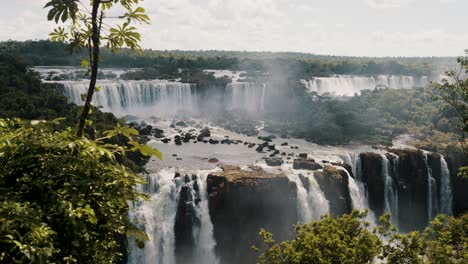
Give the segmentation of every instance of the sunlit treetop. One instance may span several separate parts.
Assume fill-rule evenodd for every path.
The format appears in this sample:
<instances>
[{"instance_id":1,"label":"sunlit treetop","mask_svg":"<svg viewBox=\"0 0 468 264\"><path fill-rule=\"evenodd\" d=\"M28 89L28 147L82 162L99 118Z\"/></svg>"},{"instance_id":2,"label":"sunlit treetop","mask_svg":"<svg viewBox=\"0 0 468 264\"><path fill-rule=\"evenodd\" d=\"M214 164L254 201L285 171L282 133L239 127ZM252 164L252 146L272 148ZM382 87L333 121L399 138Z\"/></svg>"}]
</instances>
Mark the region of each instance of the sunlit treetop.
<instances>
[{"instance_id":1,"label":"sunlit treetop","mask_svg":"<svg viewBox=\"0 0 468 264\"><path fill-rule=\"evenodd\" d=\"M100 46L104 46L114 51L123 48L129 48L135 50L142 50L139 44L141 37L134 24L139 23L149 23L150 19L143 8L137 5L143 0L99 0L91 1L69 0L51 0L44 6L50 10L47 17L49 21L53 21L58 24L65 24L58 27L49 35L52 41L66 42L69 46L69 51L74 52L80 51L84 48L92 49L93 22L96 23L99 35Z\"/></svg>"}]
</instances>

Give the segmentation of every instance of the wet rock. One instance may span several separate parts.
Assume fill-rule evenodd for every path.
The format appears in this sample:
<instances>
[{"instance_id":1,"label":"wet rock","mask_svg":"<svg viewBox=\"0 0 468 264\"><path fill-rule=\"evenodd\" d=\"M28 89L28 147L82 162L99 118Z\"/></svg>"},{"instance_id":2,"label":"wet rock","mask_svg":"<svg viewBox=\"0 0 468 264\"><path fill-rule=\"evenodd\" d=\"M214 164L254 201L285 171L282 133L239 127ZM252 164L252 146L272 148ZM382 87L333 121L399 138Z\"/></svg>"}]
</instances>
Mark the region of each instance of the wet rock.
<instances>
[{"instance_id":1,"label":"wet rock","mask_svg":"<svg viewBox=\"0 0 468 264\"><path fill-rule=\"evenodd\" d=\"M284 143L282 143L281 146L288 146L288 143L286 142Z\"/></svg>"},{"instance_id":2,"label":"wet rock","mask_svg":"<svg viewBox=\"0 0 468 264\"><path fill-rule=\"evenodd\" d=\"M256 144L252 143L251 143L247 146L250 148L252 148L256 146Z\"/></svg>"},{"instance_id":3,"label":"wet rock","mask_svg":"<svg viewBox=\"0 0 468 264\"><path fill-rule=\"evenodd\" d=\"M305 189L308 191L310 190L310 180L308 178L301 174L299 174L299 177Z\"/></svg>"},{"instance_id":4,"label":"wet rock","mask_svg":"<svg viewBox=\"0 0 468 264\"><path fill-rule=\"evenodd\" d=\"M264 159L267 165L270 166L281 166L283 163L283 159L278 157L279 158L275 158L269 157L271 158L266 158Z\"/></svg>"},{"instance_id":5,"label":"wet rock","mask_svg":"<svg viewBox=\"0 0 468 264\"><path fill-rule=\"evenodd\" d=\"M140 127L139 131L140 135L144 135L147 136L151 135L152 127L151 125L147 125L143 127Z\"/></svg>"},{"instance_id":6,"label":"wet rock","mask_svg":"<svg viewBox=\"0 0 468 264\"><path fill-rule=\"evenodd\" d=\"M220 161L216 158L211 158L207 161L210 163L217 163Z\"/></svg>"},{"instance_id":7,"label":"wet rock","mask_svg":"<svg viewBox=\"0 0 468 264\"><path fill-rule=\"evenodd\" d=\"M307 159L308 155L307 153L301 153L298 155L300 157L298 158Z\"/></svg>"},{"instance_id":8,"label":"wet rock","mask_svg":"<svg viewBox=\"0 0 468 264\"><path fill-rule=\"evenodd\" d=\"M211 144L219 144L220 143L219 140L210 139L208 142Z\"/></svg>"},{"instance_id":9,"label":"wet rock","mask_svg":"<svg viewBox=\"0 0 468 264\"><path fill-rule=\"evenodd\" d=\"M257 152L263 152L263 148L265 148L261 145L259 145L256 149Z\"/></svg>"},{"instance_id":10,"label":"wet rock","mask_svg":"<svg viewBox=\"0 0 468 264\"><path fill-rule=\"evenodd\" d=\"M167 144L167 143L171 141L171 139L167 138L165 138L161 140L162 142Z\"/></svg>"},{"instance_id":11,"label":"wet rock","mask_svg":"<svg viewBox=\"0 0 468 264\"><path fill-rule=\"evenodd\" d=\"M293 168L295 169L312 170L316 170L323 169L322 165L321 165L317 163L313 160L295 159L293 163Z\"/></svg>"},{"instance_id":12,"label":"wet rock","mask_svg":"<svg viewBox=\"0 0 468 264\"><path fill-rule=\"evenodd\" d=\"M208 127L204 127L200 132L199 136L200 135L202 137L209 137L211 136L211 132L209 128Z\"/></svg>"},{"instance_id":13,"label":"wet rock","mask_svg":"<svg viewBox=\"0 0 468 264\"><path fill-rule=\"evenodd\" d=\"M151 131L151 133L154 137L159 138L163 138L165 137L164 132L162 129L154 128Z\"/></svg>"},{"instance_id":14,"label":"wet rock","mask_svg":"<svg viewBox=\"0 0 468 264\"><path fill-rule=\"evenodd\" d=\"M176 122L175 125L176 126L183 127L187 127L187 124L183 121L178 121L180 122Z\"/></svg>"},{"instance_id":15,"label":"wet rock","mask_svg":"<svg viewBox=\"0 0 468 264\"><path fill-rule=\"evenodd\" d=\"M268 145L268 149L271 150L276 150L275 145Z\"/></svg>"},{"instance_id":16,"label":"wet rock","mask_svg":"<svg viewBox=\"0 0 468 264\"><path fill-rule=\"evenodd\" d=\"M326 198L329 202L330 210L333 215L340 215L345 214L351 212L352 208L352 204L351 197L349 192L348 183L348 176L346 172L329 165L326 165L322 172L317 172L314 174L316 179Z\"/></svg>"}]
</instances>

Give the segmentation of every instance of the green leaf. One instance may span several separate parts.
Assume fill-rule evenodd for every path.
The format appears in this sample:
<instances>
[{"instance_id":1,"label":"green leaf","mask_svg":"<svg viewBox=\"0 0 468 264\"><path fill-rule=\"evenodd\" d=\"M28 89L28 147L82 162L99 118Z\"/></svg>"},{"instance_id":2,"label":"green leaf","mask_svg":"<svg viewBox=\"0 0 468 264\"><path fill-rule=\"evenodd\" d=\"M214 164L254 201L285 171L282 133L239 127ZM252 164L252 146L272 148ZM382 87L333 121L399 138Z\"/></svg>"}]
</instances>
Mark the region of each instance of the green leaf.
<instances>
[{"instance_id":1,"label":"green leaf","mask_svg":"<svg viewBox=\"0 0 468 264\"><path fill-rule=\"evenodd\" d=\"M89 61L86 59L82 59L81 62L81 66L84 68L88 68L89 66Z\"/></svg>"},{"instance_id":2,"label":"green leaf","mask_svg":"<svg viewBox=\"0 0 468 264\"><path fill-rule=\"evenodd\" d=\"M102 89L102 87L100 86L96 86L95 88L95 92L100 92Z\"/></svg>"}]
</instances>

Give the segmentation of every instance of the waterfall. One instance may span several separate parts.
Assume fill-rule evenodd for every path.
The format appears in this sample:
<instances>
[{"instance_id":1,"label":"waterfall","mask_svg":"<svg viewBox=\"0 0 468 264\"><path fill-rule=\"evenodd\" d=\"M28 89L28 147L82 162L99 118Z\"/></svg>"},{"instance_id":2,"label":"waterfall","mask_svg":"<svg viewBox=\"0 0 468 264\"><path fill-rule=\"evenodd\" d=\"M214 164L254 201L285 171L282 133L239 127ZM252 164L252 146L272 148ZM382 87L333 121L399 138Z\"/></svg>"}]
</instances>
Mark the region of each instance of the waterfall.
<instances>
[{"instance_id":1,"label":"waterfall","mask_svg":"<svg viewBox=\"0 0 468 264\"><path fill-rule=\"evenodd\" d=\"M408 76L394 76L382 75L369 77L351 76L344 76L328 77L314 77L310 80L302 80L302 82L310 92L315 92L320 95L327 94L338 96L352 96L357 93L358 95L362 90L369 89L373 90L378 87L386 87L394 89L401 89L399 88L407 89L419 86L424 86L429 84L428 78L424 76L417 79L416 77Z\"/></svg>"},{"instance_id":2,"label":"waterfall","mask_svg":"<svg viewBox=\"0 0 468 264\"><path fill-rule=\"evenodd\" d=\"M352 204L352 208L356 210L363 211L367 208L369 211L366 219L372 226L376 226L378 221L373 211L370 210L368 202L368 197L365 186L363 182L361 182L362 177L361 162L359 154L347 154L342 157L346 164L351 165L351 164L345 162L353 162L352 168L356 176L359 175L359 179L355 176L356 179L352 177L347 170L341 167L337 167L337 168L347 173L348 179L348 188ZM350 157L349 159L345 157Z\"/></svg>"},{"instance_id":3,"label":"waterfall","mask_svg":"<svg viewBox=\"0 0 468 264\"><path fill-rule=\"evenodd\" d=\"M137 188L151 196L148 201L142 201L130 205L129 216L135 224L144 230L149 237L149 241L145 241L145 247L142 249L136 247L133 241L129 241L130 251L128 263L133 264L158 263L165 264L173 264L177 263L176 250L176 239L175 224L179 201L184 188L189 189L188 195L189 205L196 211L194 216L197 220L193 227L192 239L194 244L192 258L190 262L198 264L205 263L219 263L214 253L215 242L213 236L213 228L208 211L208 205L206 189L206 179L207 173L203 173L199 170L199 175L195 179L188 176L174 177L175 173L174 169L165 169L154 174L148 175L146 184ZM197 193L200 194L197 198Z\"/></svg>"},{"instance_id":4,"label":"waterfall","mask_svg":"<svg viewBox=\"0 0 468 264\"><path fill-rule=\"evenodd\" d=\"M228 109L242 109L250 113L254 114L260 111L264 110L265 99L266 89L266 84L262 83L253 83L236 82L227 84L225 98L227 102Z\"/></svg>"},{"instance_id":5,"label":"waterfall","mask_svg":"<svg viewBox=\"0 0 468 264\"><path fill-rule=\"evenodd\" d=\"M453 210L452 203L453 197L451 185L450 172L446 161L444 157L442 156L440 157L441 167L441 190L440 213L448 215L452 215L453 214Z\"/></svg>"},{"instance_id":6,"label":"waterfall","mask_svg":"<svg viewBox=\"0 0 468 264\"><path fill-rule=\"evenodd\" d=\"M299 214L299 219L301 223L308 223L313 220L317 220L320 219L320 216L330 213L329 203L314 176L312 172L311 175L305 175L296 173L290 170L285 172L287 176L290 181L295 183L297 187L297 207ZM302 181L307 181L308 191Z\"/></svg>"},{"instance_id":7,"label":"waterfall","mask_svg":"<svg viewBox=\"0 0 468 264\"><path fill-rule=\"evenodd\" d=\"M391 214L391 221L393 225L398 226L398 191L395 184L392 176L389 171L390 163L386 155L381 155L382 165L382 173L381 173L384 183L384 204L385 208L383 209L387 212ZM397 158L396 158L394 164L393 162L392 170L393 176L396 173L398 165Z\"/></svg>"},{"instance_id":8,"label":"waterfall","mask_svg":"<svg viewBox=\"0 0 468 264\"><path fill-rule=\"evenodd\" d=\"M93 99L94 106L102 107L104 111L110 111L117 115L122 116L129 114L144 117L148 117L152 115L165 116L172 116L181 112L187 112L192 113L196 111L196 88L190 84L175 82L171 82L164 80L136 81L106 80L97 84L101 86L102 90L96 93ZM65 87L64 94L70 102L80 105L82 105L81 95L87 92L89 83L88 81L62 81Z\"/></svg>"},{"instance_id":9,"label":"waterfall","mask_svg":"<svg viewBox=\"0 0 468 264\"><path fill-rule=\"evenodd\" d=\"M427 152L423 151L423 157L427 171L427 201L428 219L428 223L430 223L434 217L437 211L437 186L435 178L434 178L432 173L432 169L429 165L428 159Z\"/></svg>"}]
</instances>

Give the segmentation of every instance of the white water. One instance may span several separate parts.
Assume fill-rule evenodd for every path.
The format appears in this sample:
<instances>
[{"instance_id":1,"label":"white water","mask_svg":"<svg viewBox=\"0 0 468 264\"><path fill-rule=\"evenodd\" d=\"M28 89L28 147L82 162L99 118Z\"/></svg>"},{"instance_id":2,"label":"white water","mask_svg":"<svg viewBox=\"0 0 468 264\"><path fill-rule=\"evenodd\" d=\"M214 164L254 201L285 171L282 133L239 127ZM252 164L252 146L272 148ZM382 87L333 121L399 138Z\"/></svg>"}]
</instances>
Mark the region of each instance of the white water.
<instances>
[{"instance_id":1,"label":"white water","mask_svg":"<svg viewBox=\"0 0 468 264\"><path fill-rule=\"evenodd\" d=\"M103 108L104 111L109 111L119 116L130 115L135 115L141 117L150 117L151 115L162 116L173 116L179 113L187 112L192 113L196 111L196 88L190 84L162 80L140 81L121 81L115 80L113 81L107 81L97 84L103 88L100 92L96 92L93 101L93 105ZM62 81L65 87L65 95L69 101L82 106L81 94L86 93L88 88L89 82L85 81Z\"/></svg>"},{"instance_id":2,"label":"white water","mask_svg":"<svg viewBox=\"0 0 468 264\"><path fill-rule=\"evenodd\" d=\"M382 165L382 173L381 173L384 183L384 205L385 207L384 210L392 215L390 219L393 225L398 226L398 191L395 187L394 181L392 176L389 171L390 163L386 155L381 155ZM395 173L396 167L393 166L392 173Z\"/></svg>"},{"instance_id":3,"label":"white water","mask_svg":"<svg viewBox=\"0 0 468 264\"><path fill-rule=\"evenodd\" d=\"M428 78L424 77L418 78L410 76L394 76L380 75L371 77L349 76L323 77L315 77L310 80L302 80L302 82L310 92L315 92L320 95L329 94L336 96L352 96L357 93L358 95L363 90L369 89L372 90L378 87L386 87L394 89L407 89L419 86L424 86L429 84Z\"/></svg>"},{"instance_id":4,"label":"white water","mask_svg":"<svg viewBox=\"0 0 468 264\"><path fill-rule=\"evenodd\" d=\"M183 177L174 178L175 173L174 169L165 169L154 174L148 175L146 185L138 187L142 190L150 195L150 200L137 203L132 205L129 213L129 217L146 232L150 240L145 242L145 249L140 249L130 240L130 247L129 264L144 264L149 263L172 264L176 264L175 247L175 240L174 227L180 190L183 185ZM206 173L199 172L197 182L200 188L200 192L201 202L195 207L197 216L200 221L200 227L195 229L193 233L194 241L196 245L194 249L194 258L192 263L198 264L207 263L218 263L214 250L215 242L213 236L213 228L208 211L208 204L206 190Z\"/></svg>"},{"instance_id":5,"label":"white water","mask_svg":"<svg viewBox=\"0 0 468 264\"><path fill-rule=\"evenodd\" d=\"M446 161L444 157L442 155L440 159L441 165L441 196L440 209L440 213L448 215L452 215L453 213L453 208L452 204L453 196L452 192L450 176L450 172Z\"/></svg>"},{"instance_id":6,"label":"white water","mask_svg":"<svg viewBox=\"0 0 468 264\"><path fill-rule=\"evenodd\" d=\"M297 188L297 207L299 215L299 221L302 223L308 223L314 220L319 220L322 215L325 215L330 213L329 203L315 178L314 173L309 171L297 170L290 169L290 165L283 165L282 169L290 181L295 183ZM303 183L298 175L302 175L309 183L309 191L305 188Z\"/></svg>"},{"instance_id":7,"label":"white water","mask_svg":"<svg viewBox=\"0 0 468 264\"><path fill-rule=\"evenodd\" d=\"M262 83L247 83L235 82L227 84L225 97L228 105L228 109L241 109L245 110L249 113L256 113L264 110L265 105L266 84Z\"/></svg>"},{"instance_id":8,"label":"white water","mask_svg":"<svg viewBox=\"0 0 468 264\"><path fill-rule=\"evenodd\" d=\"M428 218L428 222L432 221L432 220L438 211L437 204L437 187L435 178L433 176L432 172L432 168L429 166L427 152L423 152L423 156L425 164L427 168L427 202Z\"/></svg>"}]
</instances>

